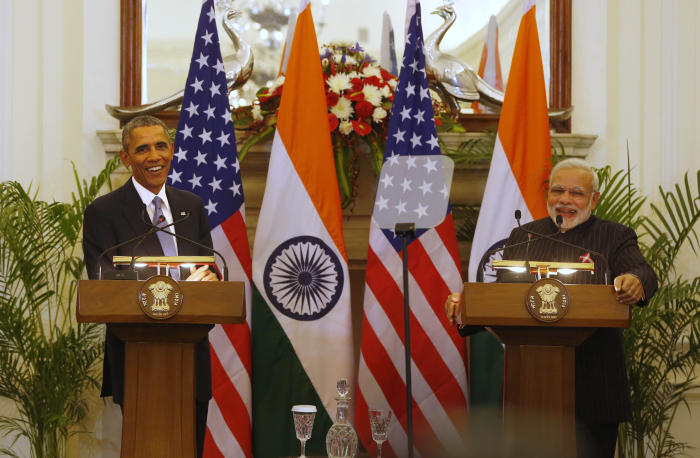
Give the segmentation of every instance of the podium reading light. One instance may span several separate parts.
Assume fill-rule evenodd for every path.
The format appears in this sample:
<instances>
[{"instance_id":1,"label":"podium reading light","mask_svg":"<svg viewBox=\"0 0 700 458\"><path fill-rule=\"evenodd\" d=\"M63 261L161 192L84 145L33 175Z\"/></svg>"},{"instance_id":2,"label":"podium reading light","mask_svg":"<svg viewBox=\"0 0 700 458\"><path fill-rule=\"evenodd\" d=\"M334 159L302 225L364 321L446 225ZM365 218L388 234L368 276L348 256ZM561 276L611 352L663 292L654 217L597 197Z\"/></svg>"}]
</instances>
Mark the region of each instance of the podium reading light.
<instances>
[{"instance_id":1,"label":"podium reading light","mask_svg":"<svg viewBox=\"0 0 700 458\"><path fill-rule=\"evenodd\" d=\"M548 278L552 275L568 275L577 272L589 272L594 275L595 269L595 263L571 263L559 262L537 261L529 261L532 274L537 274L540 278ZM492 263L492 269L495 270L499 269L522 273L527 269L525 267L526 261L504 260L494 260Z\"/></svg>"}]
</instances>

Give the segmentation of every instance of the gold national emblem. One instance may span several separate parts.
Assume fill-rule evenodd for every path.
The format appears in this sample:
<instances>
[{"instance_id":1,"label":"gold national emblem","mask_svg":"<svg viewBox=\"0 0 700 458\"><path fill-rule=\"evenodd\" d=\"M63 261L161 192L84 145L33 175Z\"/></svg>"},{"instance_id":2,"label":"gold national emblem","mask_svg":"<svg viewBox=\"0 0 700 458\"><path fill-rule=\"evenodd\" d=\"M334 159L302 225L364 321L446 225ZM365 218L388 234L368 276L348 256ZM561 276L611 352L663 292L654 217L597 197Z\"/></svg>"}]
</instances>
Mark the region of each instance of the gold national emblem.
<instances>
[{"instance_id":1,"label":"gold national emblem","mask_svg":"<svg viewBox=\"0 0 700 458\"><path fill-rule=\"evenodd\" d=\"M556 279L547 278L534 282L530 288L526 297L526 305L529 312L535 319L544 322L554 322L560 320L568 311L570 307L569 293L563 283Z\"/></svg>"},{"instance_id":2,"label":"gold national emblem","mask_svg":"<svg viewBox=\"0 0 700 458\"><path fill-rule=\"evenodd\" d=\"M167 319L175 315L181 308L183 297L178 283L170 277L157 275L149 278L142 287L139 296L139 302L144 313L152 318L162 320Z\"/></svg>"}]
</instances>

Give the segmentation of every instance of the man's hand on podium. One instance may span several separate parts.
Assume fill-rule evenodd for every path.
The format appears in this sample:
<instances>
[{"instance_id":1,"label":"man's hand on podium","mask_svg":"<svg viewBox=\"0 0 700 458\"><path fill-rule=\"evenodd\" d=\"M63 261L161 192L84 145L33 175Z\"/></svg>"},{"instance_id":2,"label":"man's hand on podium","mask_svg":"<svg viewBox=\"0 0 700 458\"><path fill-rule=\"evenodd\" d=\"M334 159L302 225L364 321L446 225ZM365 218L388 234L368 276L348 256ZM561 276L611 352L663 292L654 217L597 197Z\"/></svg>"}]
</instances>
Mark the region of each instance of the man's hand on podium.
<instances>
[{"instance_id":1,"label":"man's hand on podium","mask_svg":"<svg viewBox=\"0 0 700 458\"><path fill-rule=\"evenodd\" d=\"M452 293L447 299L445 305L445 313L450 323L450 325L454 325L457 321L457 317L461 314L461 295L458 293Z\"/></svg>"},{"instance_id":2,"label":"man's hand on podium","mask_svg":"<svg viewBox=\"0 0 700 458\"><path fill-rule=\"evenodd\" d=\"M190 268L191 275L185 281L218 281L218 278L215 273L210 270L208 265L205 265L198 268L197 269L195 265Z\"/></svg>"},{"instance_id":3,"label":"man's hand on podium","mask_svg":"<svg viewBox=\"0 0 700 458\"><path fill-rule=\"evenodd\" d=\"M642 284L639 278L631 274L624 274L614 278L614 284L616 300L622 304L627 305L633 305L644 299L644 293Z\"/></svg>"}]
</instances>

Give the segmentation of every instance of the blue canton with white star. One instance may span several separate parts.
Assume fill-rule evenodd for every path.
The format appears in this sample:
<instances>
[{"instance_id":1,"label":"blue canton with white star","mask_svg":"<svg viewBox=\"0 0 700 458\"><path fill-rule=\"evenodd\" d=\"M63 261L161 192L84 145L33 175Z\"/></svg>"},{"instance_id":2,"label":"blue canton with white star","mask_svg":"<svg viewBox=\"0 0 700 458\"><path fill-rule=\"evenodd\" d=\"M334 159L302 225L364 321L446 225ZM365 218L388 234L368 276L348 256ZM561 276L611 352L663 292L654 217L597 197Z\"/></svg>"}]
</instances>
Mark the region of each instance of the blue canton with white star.
<instances>
[{"instance_id":1,"label":"blue canton with white star","mask_svg":"<svg viewBox=\"0 0 700 458\"><path fill-rule=\"evenodd\" d=\"M171 172L168 178L169 184L180 189L191 191L201 197L207 212L211 228L218 226L238 211L244 202L234 128L228 98L225 70L220 49L213 0L205 0L202 5L186 87L175 142L175 156L171 164Z\"/></svg>"},{"instance_id":2,"label":"blue canton with white star","mask_svg":"<svg viewBox=\"0 0 700 458\"><path fill-rule=\"evenodd\" d=\"M432 102L429 90L425 66L424 44L421 23L421 6L417 1L415 13L411 19L407 35L403 59L400 65L401 69L392 107L384 158L384 162L396 156L411 156L440 155L441 153L434 121ZM398 252L402 247L401 238L396 236L392 231L383 230L388 240ZM416 235L420 236L426 230L419 230Z\"/></svg>"}]
</instances>

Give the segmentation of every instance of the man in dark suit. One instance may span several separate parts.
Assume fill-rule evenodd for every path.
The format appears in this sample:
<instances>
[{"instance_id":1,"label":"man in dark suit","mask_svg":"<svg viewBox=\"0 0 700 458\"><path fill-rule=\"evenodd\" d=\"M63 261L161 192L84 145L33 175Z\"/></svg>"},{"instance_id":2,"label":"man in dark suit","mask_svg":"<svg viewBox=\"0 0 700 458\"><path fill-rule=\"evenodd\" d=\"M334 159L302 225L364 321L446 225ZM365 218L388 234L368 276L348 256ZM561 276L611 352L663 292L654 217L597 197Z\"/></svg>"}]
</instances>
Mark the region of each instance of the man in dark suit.
<instances>
[{"instance_id":1,"label":"man in dark suit","mask_svg":"<svg viewBox=\"0 0 700 458\"><path fill-rule=\"evenodd\" d=\"M141 220L144 209L150 222L162 221L161 225L184 220L167 230L212 248L212 241L206 212L201 199L194 194L165 185L174 153L174 146L171 142L165 124L156 118L143 116L136 118L123 127L120 157L126 167L131 167L133 175L123 186L108 194L98 198L86 208L84 219L84 254L89 278L95 279L100 254L111 247L138 236L147 234L151 228ZM208 403L212 396L210 355L208 337L196 344L196 432L198 457L202 457L205 433ZM121 406L123 402L125 345L111 331L107 329L103 370L103 382L101 396L112 396L115 403ZM138 247L136 255L162 256L166 255L197 256L212 255L208 251L188 242L163 233L151 233ZM104 256L100 262L101 271L114 270L111 261L113 255L132 256L137 241L120 247ZM192 267L186 281L216 281L217 277L206 265L196 269ZM155 274L155 268L145 268L140 271L140 278L147 278ZM178 270L172 269L173 276L178 280L182 278Z\"/></svg>"},{"instance_id":2,"label":"man in dark suit","mask_svg":"<svg viewBox=\"0 0 700 458\"><path fill-rule=\"evenodd\" d=\"M584 160L568 159L554 167L551 174L547 205L550 216L522 226L535 233L551 234L557 231L555 221L558 214L563 217L562 232L557 238L562 241L602 253L609 261L617 301L626 305L646 306L657 289L657 277L640 252L635 231L621 224L603 220L591 215L599 200L598 177ZM577 454L579 458L613 458L615 451L619 423L632 421L630 392L622 349L622 329L601 328L576 349L575 362L575 397L577 433ZM560 262L585 262L590 254L546 239L532 241L529 248L529 260ZM605 268L603 259L596 259L596 274L580 272L560 278L565 284L605 284ZM447 299L445 312L453 325L461 312L458 294L453 294ZM502 259L525 260L526 249L525 245L506 249ZM527 241L528 235L517 228L512 231L506 246ZM460 334L464 336L473 334L483 329L475 326L460 327Z\"/></svg>"}]
</instances>

